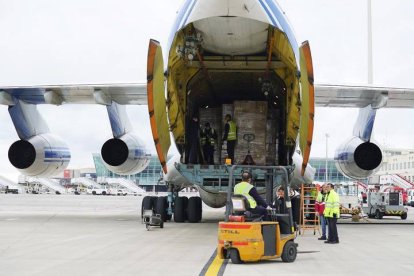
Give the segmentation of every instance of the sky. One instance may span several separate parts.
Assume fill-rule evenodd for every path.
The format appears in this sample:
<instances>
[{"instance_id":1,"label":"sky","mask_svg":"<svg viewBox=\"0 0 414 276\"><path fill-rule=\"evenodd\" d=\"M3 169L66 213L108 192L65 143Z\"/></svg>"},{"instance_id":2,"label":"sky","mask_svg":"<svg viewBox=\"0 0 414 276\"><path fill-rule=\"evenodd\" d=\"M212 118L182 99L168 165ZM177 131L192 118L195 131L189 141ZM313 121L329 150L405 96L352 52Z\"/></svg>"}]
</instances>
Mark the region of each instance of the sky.
<instances>
[{"instance_id":1,"label":"sky","mask_svg":"<svg viewBox=\"0 0 414 276\"><path fill-rule=\"evenodd\" d=\"M154 38L166 46L170 29L182 0L158 0L146 1L124 0L36 0L0 0L0 86L63 84L144 83L146 78L146 57L149 38ZM292 25L299 43L308 39L311 45L316 83L333 84L367 84L367 2L362 0L279 0ZM414 53L412 49L414 33L414 0L372 0L373 35L373 85L414 88ZM63 138L71 148L72 158L69 168L93 167L92 153L99 152L103 143L112 136L105 106L79 105L51 106L43 105L38 108L46 120L52 132ZM350 137L358 113L358 109L342 108L316 108L312 157L325 157L326 133L328 133L328 157L333 157L336 147ZM387 147L414 148L414 109L382 109L377 112L377 117L374 127L374 139ZM7 153L10 145L18 139L5 105L0 107L0 174L16 181L19 173L9 164ZM154 152L146 106L129 106L127 110L133 125L150 151Z\"/></svg>"}]
</instances>

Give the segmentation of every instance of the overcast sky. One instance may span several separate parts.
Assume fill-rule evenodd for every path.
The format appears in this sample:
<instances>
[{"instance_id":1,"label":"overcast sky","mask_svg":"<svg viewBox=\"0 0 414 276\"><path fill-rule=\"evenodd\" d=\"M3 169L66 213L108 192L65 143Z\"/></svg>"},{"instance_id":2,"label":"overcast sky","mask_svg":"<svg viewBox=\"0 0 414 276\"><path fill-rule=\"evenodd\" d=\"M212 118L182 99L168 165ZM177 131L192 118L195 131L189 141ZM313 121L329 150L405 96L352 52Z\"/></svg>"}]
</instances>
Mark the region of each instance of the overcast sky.
<instances>
[{"instance_id":1,"label":"overcast sky","mask_svg":"<svg viewBox=\"0 0 414 276\"><path fill-rule=\"evenodd\" d=\"M0 0L0 87L14 85L128 83L143 82L146 78L146 57L149 38L155 38L165 46L174 17L182 0L154 0L148 1L116 0ZM315 82L331 84L367 84L367 3L361 0L278 0L294 27L298 42L309 40L312 48L315 76ZM372 0L373 28L374 86L414 87L414 53L412 49L414 33L414 0ZM88 105L76 106L39 106L52 132L62 137L72 150L72 160L68 168L93 167L91 153L100 151L102 144L112 136L105 107ZM350 136L358 111L354 109L317 108L312 156L325 156L325 133L329 133L328 154L331 158L337 146ZM374 139L389 147L414 148L414 109L383 109L378 112L374 130ZM5 105L0 107L0 174L16 180L18 172L10 165L7 156L9 146L18 139ZM132 122L150 150L154 151L149 126L146 106L130 106L128 110Z\"/></svg>"}]
</instances>

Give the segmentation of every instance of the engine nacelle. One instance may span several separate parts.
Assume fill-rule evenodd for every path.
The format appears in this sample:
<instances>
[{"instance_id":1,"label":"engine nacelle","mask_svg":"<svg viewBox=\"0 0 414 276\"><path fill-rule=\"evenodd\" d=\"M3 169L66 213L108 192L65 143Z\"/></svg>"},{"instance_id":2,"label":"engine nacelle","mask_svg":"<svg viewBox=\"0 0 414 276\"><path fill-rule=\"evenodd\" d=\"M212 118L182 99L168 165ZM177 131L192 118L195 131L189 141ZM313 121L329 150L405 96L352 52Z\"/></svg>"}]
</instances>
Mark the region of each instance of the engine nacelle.
<instances>
[{"instance_id":1,"label":"engine nacelle","mask_svg":"<svg viewBox=\"0 0 414 276\"><path fill-rule=\"evenodd\" d=\"M128 133L118 138L113 138L106 141L102 147L101 151L101 155L105 165L108 169L115 173L123 175L129 175L139 173L145 169L148 165L150 160L150 155L146 153L144 144L137 136L133 134Z\"/></svg>"},{"instance_id":2,"label":"engine nacelle","mask_svg":"<svg viewBox=\"0 0 414 276\"><path fill-rule=\"evenodd\" d=\"M370 142L365 142L358 137L353 137L343 144L336 150L335 155L336 166L338 170L342 172L346 176L355 179L364 179L368 177L373 174L375 169L381 164L382 160L382 151L379 146L374 143Z\"/></svg>"},{"instance_id":3,"label":"engine nacelle","mask_svg":"<svg viewBox=\"0 0 414 276\"><path fill-rule=\"evenodd\" d=\"M10 147L8 152L8 156L10 163L23 174L29 176L48 177L59 173L66 169L69 163L71 156L68 146L58 137L49 133L44 134L40 134L32 137L28 140L20 140L13 143Z\"/></svg>"}]
</instances>

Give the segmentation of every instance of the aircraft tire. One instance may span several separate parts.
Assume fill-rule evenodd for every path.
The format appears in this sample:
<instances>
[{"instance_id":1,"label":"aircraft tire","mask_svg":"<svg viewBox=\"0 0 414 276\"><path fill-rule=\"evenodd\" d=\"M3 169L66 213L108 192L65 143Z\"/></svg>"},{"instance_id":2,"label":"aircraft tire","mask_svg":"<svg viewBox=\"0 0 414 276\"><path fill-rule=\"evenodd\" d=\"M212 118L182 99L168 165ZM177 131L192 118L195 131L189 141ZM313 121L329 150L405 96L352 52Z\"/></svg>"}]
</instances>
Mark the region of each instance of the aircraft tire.
<instances>
[{"instance_id":1,"label":"aircraft tire","mask_svg":"<svg viewBox=\"0 0 414 276\"><path fill-rule=\"evenodd\" d=\"M156 203L155 211L156 213L161 215L161 218L163 222L167 221L167 211L168 205L167 198L164 196L160 197L158 197Z\"/></svg>"},{"instance_id":2,"label":"aircraft tire","mask_svg":"<svg viewBox=\"0 0 414 276\"><path fill-rule=\"evenodd\" d=\"M141 208L141 218L143 218L143 214L144 210L149 210L153 208L153 200L151 196L145 196L142 201Z\"/></svg>"},{"instance_id":3,"label":"aircraft tire","mask_svg":"<svg viewBox=\"0 0 414 276\"><path fill-rule=\"evenodd\" d=\"M187 213L188 221L191 223L195 223L199 222L200 218L199 214L200 210L199 203L197 199L197 197L190 197L188 201Z\"/></svg>"},{"instance_id":4,"label":"aircraft tire","mask_svg":"<svg viewBox=\"0 0 414 276\"><path fill-rule=\"evenodd\" d=\"M202 219L202 201L200 197L194 197L196 198L197 206L197 217L199 223Z\"/></svg>"},{"instance_id":5,"label":"aircraft tire","mask_svg":"<svg viewBox=\"0 0 414 276\"><path fill-rule=\"evenodd\" d=\"M187 197L177 197L175 198L174 207L174 221L178 223L182 223L185 222L186 218L186 211L187 207L188 199Z\"/></svg>"}]
</instances>

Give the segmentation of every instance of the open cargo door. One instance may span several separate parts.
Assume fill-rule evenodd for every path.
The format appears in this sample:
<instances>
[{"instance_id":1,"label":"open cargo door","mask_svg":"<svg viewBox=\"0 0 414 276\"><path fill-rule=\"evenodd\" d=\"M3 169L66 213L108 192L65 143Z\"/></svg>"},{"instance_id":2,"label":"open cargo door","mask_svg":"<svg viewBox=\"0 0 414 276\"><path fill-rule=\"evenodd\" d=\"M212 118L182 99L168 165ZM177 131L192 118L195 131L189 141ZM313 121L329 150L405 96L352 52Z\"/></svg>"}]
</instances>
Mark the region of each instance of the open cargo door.
<instances>
[{"instance_id":1,"label":"open cargo door","mask_svg":"<svg viewBox=\"0 0 414 276\"><path fill-rule=\"evenodd\" d=\"M147 64L147 88L148 108L149 112L151 129L157 153L164 172L167 173L167 168L166 164L168 151L171 143L170 139L169 124L168 126L165 95L164 74L164 67L161 47L158 41L150 39L149 46Z\"/></svg>"},{"instance_id":2,"label":"open cargo door","mask_svg":"<svg viewBox=\"0 0 414 276\"><path fill-rule=\"evenodd\" d=\"M299 140L299 144L303 157L302 168L301 172L302 176L304 175L306 168L309 159L313 135L315 102L314 97L314 84L313 67L310 47L308 40L302 43L300 50L300 64L301 76L300 80L301 84L301 103L302 101L301 110L300 127Z\"/></svg>"}]
</instances>

